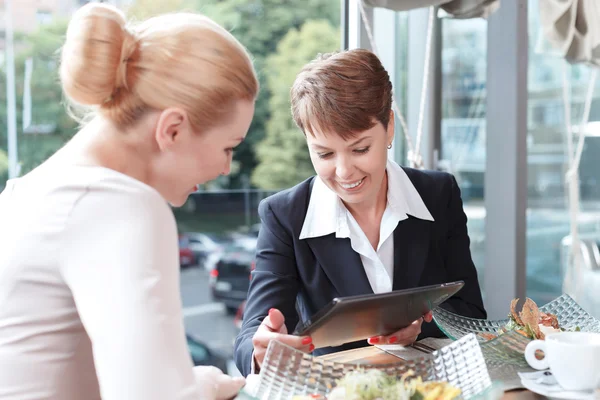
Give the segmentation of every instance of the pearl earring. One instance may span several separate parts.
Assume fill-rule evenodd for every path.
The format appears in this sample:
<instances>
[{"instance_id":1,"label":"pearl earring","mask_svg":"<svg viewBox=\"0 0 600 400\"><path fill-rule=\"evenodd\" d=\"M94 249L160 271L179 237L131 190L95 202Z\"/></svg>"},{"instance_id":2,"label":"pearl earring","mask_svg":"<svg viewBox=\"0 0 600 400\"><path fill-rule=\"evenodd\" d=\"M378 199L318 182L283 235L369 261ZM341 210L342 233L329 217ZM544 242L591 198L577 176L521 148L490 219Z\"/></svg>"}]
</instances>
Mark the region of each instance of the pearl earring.
<instances>
[{"instance_id":1,"label":"pearl earring","mask_svg":"<svg viewBox=\"0 0 600 400\"><path fill-rule=\"evenodd\" d=\"M392 144L390 143L387 147L387 149L391 149L392 148Z\"/></svg>"}]
</instances>

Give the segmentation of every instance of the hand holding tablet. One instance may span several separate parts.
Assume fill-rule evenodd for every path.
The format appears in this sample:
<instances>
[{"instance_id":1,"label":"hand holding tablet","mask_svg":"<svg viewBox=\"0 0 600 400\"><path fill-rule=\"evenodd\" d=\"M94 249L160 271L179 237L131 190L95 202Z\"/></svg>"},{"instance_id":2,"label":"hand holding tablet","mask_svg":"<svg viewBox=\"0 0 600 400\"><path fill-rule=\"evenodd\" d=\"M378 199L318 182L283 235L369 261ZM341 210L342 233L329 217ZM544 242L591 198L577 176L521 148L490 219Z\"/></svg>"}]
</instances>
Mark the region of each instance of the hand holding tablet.
<instances>
[{"instance_id":1,"label":"hand holding tablet","mask_svg":"<svg viewBox=\"0 0 600 400\"><path fill-rule=\"evenodd\" d=\"M297 328L294 334L301 336L310 336L315 347L337 346L351 342L371 338L371 344L376 344L374 340L394 340L398 343L408 341L412 335L417 336L420 331L421 318L430 318L430 312L460 290L464 285L463 281L452 282L383 293L348 297L334 298L329 305L318 312L309 320Z\"/></svg>"}]
</instances>

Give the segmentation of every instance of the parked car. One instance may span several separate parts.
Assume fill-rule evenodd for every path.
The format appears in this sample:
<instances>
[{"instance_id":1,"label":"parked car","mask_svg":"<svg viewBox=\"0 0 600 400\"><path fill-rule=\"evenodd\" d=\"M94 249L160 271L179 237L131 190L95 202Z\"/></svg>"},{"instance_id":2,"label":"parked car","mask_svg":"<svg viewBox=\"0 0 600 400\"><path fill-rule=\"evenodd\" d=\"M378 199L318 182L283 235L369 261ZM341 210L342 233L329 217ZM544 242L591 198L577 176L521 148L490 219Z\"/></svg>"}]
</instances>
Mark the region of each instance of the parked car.
<instances>
[{"instance_id":1,"label":"parked car","mask_svg":"<svg viewBox=\"0 0 600 400\"><path fill-rule=\"evenodd\" d=\"M213 299L224 304L229 314L235 314L242 302L246 300L249 284L251 277L251 272L255 266L255 249L239 244L235 244L227 247L215 268L210 273L209 285Z\"/></svg>"},{"instance_id":2,"label":"parked car","mask_svg":"<svg viewBox=\"0 0 600 400\"><path fill-rule=\"evenodd\" d=\"M196 265L197 263L196 258L191 248L190 249L190 244L189 240L186 235L179 235L179 254L180 264L181 268L184 268Z\"/></svg>"},{"instance_id":3,"label":"parked car","mask_svg":"<svg viewBox=\"0 0 600 400\"><path fill-rule=\"evenodd\" d=\"M207 346L189 334L186 334L188 348L192 359L195 366L202 365L211 365L216 367L226 373L228 372L227 365L227 358L222 354L214 350L212 350Z\"/></svg>"},{"instance_id":4,"label":"parked car","mask_svg":"<svg viewBox=\"0 0 600 400\"><path fill-rule=\"evenodd\" d=\"M213 270L221 256L228 241L223 237L214 234L193 232L189 232L184 234L187 238L189 242L189 246L193 253L198 265L209 271Z\"/></svg>"}]
</instances>

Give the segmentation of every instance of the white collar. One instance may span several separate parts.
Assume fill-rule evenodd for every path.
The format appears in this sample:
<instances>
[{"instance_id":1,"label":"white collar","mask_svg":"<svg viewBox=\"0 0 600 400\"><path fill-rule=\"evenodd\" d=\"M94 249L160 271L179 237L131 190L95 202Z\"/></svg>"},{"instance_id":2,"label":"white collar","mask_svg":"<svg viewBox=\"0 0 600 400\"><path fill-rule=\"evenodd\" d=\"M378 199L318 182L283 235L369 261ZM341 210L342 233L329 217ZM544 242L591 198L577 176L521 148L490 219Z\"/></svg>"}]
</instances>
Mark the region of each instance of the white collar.
<instances>
[{"instance_id":1,"label":"white collar","mask_svg":"<svg viewBox=\"0 0 600 400\"><path fill-rule=\"evenodd\" d=\"M348 237L348 228L346 215L347 209L335 192L328 188L322 180L317 176L314 183L306 215L299 239L318 237L336 233L336 237ZM403 169L393 161L388 160L386 169L388 174L387 208L401 219L405 219L409 215L424 220L435 221L431 215L418 192Z\"/></svg>"}]
</instances>

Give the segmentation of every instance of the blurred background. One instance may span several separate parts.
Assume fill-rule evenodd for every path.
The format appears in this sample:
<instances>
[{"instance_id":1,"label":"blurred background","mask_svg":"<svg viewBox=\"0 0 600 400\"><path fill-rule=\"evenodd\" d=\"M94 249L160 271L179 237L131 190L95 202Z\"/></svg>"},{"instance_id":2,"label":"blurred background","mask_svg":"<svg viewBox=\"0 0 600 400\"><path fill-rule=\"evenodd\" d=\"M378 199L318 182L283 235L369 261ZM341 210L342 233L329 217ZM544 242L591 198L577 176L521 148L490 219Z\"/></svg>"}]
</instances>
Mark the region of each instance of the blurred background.
<instances>
[{"instance_id":1,"label":"blurred background","mask_svg":"<svg viewBox=\"0 0 600 400\"><path fill-rule=\"evenodd\" d=\"M508 210L507 219L486 227L487 213L503 209L503 192L496 190L491 199L485 172L504 170L502 154L490 154L495 150L487 140L490 76L491 64L504 62L492 46L502 41L489 33L487 19L436 19L430 70L423 70L429 10L398 11L378 9L366 9L366 18L372 25L375 42L369 42L357 0L107 0L138 20L165 12L188 10L202 12L228 28L252 53L262 86L249 136L235 152L232 173L205 185L180 208L174 210L179 229L182 298L189 349L196 364L213 364L232 373L237 372L231 361L233 340L240 326L260 222L257 215L258 203L265 197L296 184L314 174L303 137L292 122L289 106L289 88L300 68L318 54L350 47L377 47L393 81L398 111L406 116L413 137L419 117L423 74L431 73L426 111L424 148L429 149L425 166L453 172L460 186L467 215L473 258L480 274L487 305L508 311L508 303L498 304L493 292L507 289L508 295L525 294L541 305L562 294L571 222L568 209L565 175L568 165L563 90L564 60L541 53L535 49L541 30L538 12L539 0L517 0L526 7L524 27L516 37L526 45L526 100L526 131L522 132L526 162L516 173L527 182L521 197L527 202L524 221L514 221L515 214ZM77 128L65 113L57 72L58 54L70 15L87 0L0 0L0 191L8 178L26 174L68 141ZM586 129L579 173L580 210L576 222L581 236L590 246L587 268L593 270L600 234L600 126L592 122L600 120L600 91L594 90ZM568 69L572 120L581 120L585 95L590 83L590 67L575 64ZM490 234L522 223L522 243L514 243L506 249L504 240L485 241ZM390 157L407 166L407 146L400 124ZM488 256L520 248L515 259L505 265ZM485 275L502 276L504 271L519 282L488 281ZM506 187L506 205L513 204L515 188ZM504 135L502 126L494 125L495 137ZM507 123L506 141L516 135ZM592 302L587 306L598 312L600 305ZM11 115L16 115L16 125L10 128ZM505 30L517 29L505 22ZM588 291L600 290L600 286L591 286ZM507 154L507 164L515 158ZM508 96L506 107L513 107Z\"/></svg>"}]
</instances>

